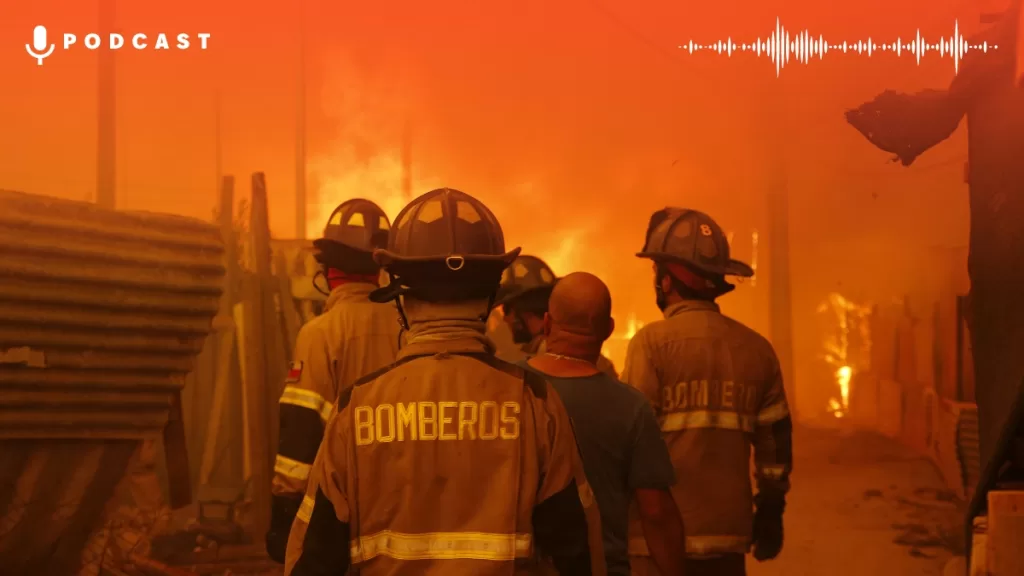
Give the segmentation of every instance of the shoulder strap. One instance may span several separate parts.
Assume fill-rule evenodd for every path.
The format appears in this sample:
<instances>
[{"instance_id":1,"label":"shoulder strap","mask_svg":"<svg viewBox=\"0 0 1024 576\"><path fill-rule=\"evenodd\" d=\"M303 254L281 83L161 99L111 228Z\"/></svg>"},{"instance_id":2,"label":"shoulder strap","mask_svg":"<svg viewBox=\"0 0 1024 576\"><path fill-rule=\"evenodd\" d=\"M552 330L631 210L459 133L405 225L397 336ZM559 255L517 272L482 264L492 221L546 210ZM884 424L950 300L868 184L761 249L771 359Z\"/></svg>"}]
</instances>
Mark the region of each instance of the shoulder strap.
<instances>
[{"instance_id":1,"label":"shoulder strap","mask_svg":"<svg viewBox=\"0 0 1024 576\"><path fill-rule=\"evenodd\" d=\"M475 353L463 355L472 357L487 364L493 368L523 381L524 383L538 399L545 399L547 391L547 382L542 376L535 372L524 368L516 364L508 362L499 358L492 354L481 354Z\"/></svg>"}]
</instances>

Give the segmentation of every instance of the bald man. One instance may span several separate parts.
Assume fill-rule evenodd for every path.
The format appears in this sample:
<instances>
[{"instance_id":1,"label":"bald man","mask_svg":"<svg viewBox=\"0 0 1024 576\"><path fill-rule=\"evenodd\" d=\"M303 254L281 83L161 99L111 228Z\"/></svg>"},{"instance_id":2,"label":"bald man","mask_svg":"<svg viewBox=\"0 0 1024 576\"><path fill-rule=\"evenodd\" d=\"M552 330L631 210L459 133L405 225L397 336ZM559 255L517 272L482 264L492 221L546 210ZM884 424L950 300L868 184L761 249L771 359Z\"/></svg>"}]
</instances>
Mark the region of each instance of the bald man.
<instances>
[{"instance_id":1,"label":"bald man","mask_svg":"<svg viewBox=\"0 0 1024 576\"><path fill-rule=\"evenodd\" d=\"M559 394L573 422L587 477L595 495L601 517L608 576L629 576L631 572L627 546L631 502L635 499L639 521L653 560L662 575L681 575L685 558L685 537L682 521L670 489L675 482L674 470L652 408L643 394L603 372L596 366L603 343L614 331L614 322L611 316L611 297L606 285L593 274L579 272L563 277L553 289L543 323L547 346L545 351L519 364L544 376Z\"/></svg>"}]
</instances>

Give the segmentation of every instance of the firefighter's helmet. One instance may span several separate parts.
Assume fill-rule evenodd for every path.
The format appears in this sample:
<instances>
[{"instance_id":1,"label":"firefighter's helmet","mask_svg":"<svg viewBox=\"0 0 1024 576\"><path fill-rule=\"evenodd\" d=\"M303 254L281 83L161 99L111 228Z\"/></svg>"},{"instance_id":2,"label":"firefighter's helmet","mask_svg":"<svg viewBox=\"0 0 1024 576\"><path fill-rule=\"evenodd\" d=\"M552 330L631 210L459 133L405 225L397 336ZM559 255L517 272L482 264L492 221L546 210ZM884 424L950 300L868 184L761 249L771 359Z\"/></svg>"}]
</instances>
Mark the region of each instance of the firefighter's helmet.
<instances>
[{"instance_id":1,"label":"firefighter's helmet","mask_svg":"<svg viewBox=\"0 0 1024 576\"><path fill-rule=\"evenodd\" d=\"M657 262L675 262L691 266L697 270L706 274L727 276L752 277L755 273L749 265L731 258L728 240L719 225L707 214L696 210L668 207L654 213L651 217L646 234L645 244L641 252L637 253L638 257L651 259Z\"/></svg>"},{"instance_id":2,"label":"firefighter's helmet","mask_svg":"<svg viewBox=\"0 0 1024 576\"><path fill-rule=\"evenodd\" d=\"M535 297L546 301L558 280L551 268L544 261L537 257L529 255L520 255L502 274L500 287L496 299L495 305L512 303L521 299L531 299Z\"/></svg>"},{"instance_id":3,"label":"firefighter's helmet","mask_svg":"<svg viewBox=\"0 0 1024 576\"><path fill-rule=\"evenodd\" d=\"M482 202L463 192L448 188L442 188L427 193L413 200L400 212L389 234L387 249L374 250L374 259L392 276L392 284L371 296L376 301L392 300L404 292L413 291L418 298L456 300L493 296L498 287L502 271L512 263L520 252L519 247L506 252L502 229L496 217Z\"/></svg>"},{"instance_id":4,"label":"firefighter's helmet","mask_svg":"<svg viewBox=\"0 0 1024 576\"><path fill-rule=\"evenodd\" d=\"M389 219L381 207L368 199L350 199L341 204L331 213L321 238L313 242L319 248L328 242L343 245L355 250L369 252L386 246L390 227Z\"/></svg>"}]
</instances>

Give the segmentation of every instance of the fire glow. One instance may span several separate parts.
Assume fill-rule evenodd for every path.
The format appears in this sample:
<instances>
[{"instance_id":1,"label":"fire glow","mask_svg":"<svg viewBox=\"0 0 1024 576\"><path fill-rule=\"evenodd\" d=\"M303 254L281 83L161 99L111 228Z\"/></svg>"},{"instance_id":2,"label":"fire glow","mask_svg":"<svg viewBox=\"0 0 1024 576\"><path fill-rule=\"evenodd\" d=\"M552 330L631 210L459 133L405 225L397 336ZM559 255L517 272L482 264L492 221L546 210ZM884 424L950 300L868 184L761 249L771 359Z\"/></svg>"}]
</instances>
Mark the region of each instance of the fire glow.
<instances>
[{"instance_id":1,"label":"fire glow","mask_svg":"<svg viewBox=\"0 0 1024 576\"><path fill-rule=\"evenodd\" d=\"M836 331L824 341L825 350L824 359L834 370L833 374L838 394L828 400L828 410L835 418L843 418L849 414L851 386L854 375L858 369L866 369L868 354L863 355L865 361L857 363L851 353L851 335L859 336L860 344L866 352L870 350L870 326L868 320L871 310L870 306L862 306L854 303L837 293L833 293L819 306L818 313L832 311L836 319Z\"/></svg>"}]
</instances>

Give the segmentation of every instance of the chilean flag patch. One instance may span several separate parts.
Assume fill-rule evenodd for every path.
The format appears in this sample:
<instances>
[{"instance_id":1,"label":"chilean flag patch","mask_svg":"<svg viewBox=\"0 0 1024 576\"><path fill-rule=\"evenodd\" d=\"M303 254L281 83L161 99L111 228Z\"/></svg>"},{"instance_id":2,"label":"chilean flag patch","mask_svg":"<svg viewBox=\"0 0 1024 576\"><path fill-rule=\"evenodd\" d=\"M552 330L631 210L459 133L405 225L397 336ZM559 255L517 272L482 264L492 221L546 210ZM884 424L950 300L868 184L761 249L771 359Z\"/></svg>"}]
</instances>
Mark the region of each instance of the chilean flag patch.
<instances>
[{"instance_id":1,"label":"chilean flag patch","mask_svg":"<svg viewBox=\"0 0 1024 576\"><path fill-rule=\"evenodd\" d=\"M292 361L289 366L289 368L285 382L288 383L297 383L300 379L303 369L303 365L304 365L302 361Z\"/></svg>"}]
</instances>

